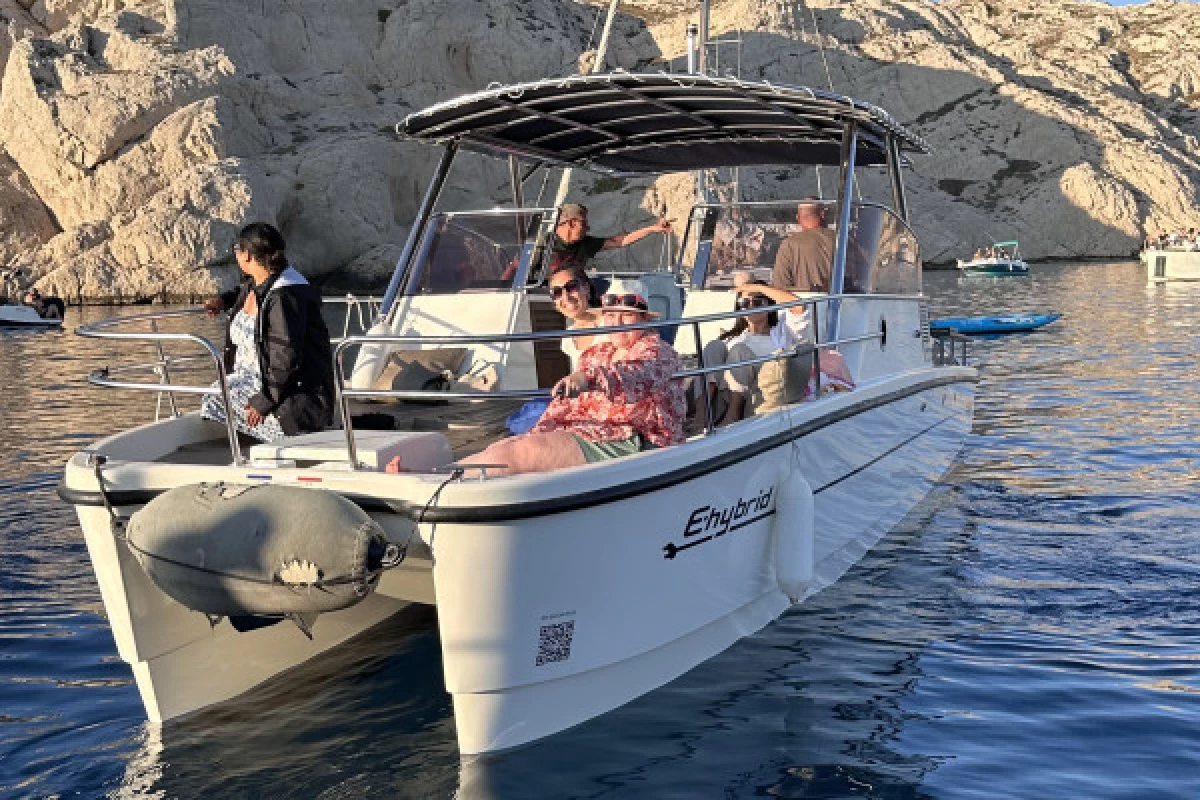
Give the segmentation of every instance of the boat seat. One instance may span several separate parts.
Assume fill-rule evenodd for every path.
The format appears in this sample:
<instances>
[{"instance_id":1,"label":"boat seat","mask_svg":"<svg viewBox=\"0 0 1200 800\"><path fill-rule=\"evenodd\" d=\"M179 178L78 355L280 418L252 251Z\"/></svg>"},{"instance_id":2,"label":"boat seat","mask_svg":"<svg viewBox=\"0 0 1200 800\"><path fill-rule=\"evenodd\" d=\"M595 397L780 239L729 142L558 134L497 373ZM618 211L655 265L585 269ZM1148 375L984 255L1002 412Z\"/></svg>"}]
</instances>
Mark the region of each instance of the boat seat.
<instances>
[{"instance_id":1,"label":"boat seat","mask_svg":"<svg viewBox=\"0 0 1200 800\"><path fill-rule=\"evenodd\" d=\"M418 472L429 471L452 462L453 458L448 440L442 433L428 431L354 431L358 461L370 469L382 470L392 458L399 456L405 469ZM290 461L297 462L347 462L347 450L344 430L334 430L283 438L273 442L253 445L249 454L252 462Z\"/></svg>"},{"instance_id":2,"label":"boat seat","mask_svg":"<svg viewBox=\"0 0 1200 800\"><path fill-rule=\"evenodd\" d=\"M639 276L648 293L646 300L651 311L660 314L662 320L678 319L682 316L683 302L683 292L676 282L675 275L670 272L651 272ZM659 329L663 339L673 345L677 330L677 325Z\"/></svg>"}]
</instances>

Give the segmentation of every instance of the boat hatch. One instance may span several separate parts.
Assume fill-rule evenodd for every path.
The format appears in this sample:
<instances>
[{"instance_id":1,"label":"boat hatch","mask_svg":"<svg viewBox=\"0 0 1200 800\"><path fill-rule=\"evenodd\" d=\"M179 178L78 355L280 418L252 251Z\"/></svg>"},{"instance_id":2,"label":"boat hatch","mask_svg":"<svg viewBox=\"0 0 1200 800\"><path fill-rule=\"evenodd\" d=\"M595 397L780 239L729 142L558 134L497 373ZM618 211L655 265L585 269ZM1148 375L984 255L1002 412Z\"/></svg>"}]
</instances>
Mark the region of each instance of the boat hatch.
<instances>
[{"instance_id":1,"label":"boat hatch","mask_svg":"<svg viewBox=\"0 0 1200 800\"><path fill-rule=\"evenodd\" d=\"M859 167L888 164L888 142L893 139L902 151L930 152L922 138L902 127L883 109L851 98L810 88L692 75L614 73L573 77L506 86L469 95L409 115L397 127L406 137L437 142L458 141L464 148L514 155L549 164L577 166L603 173L623 175L651 174L723 167L810 164L837 165L843 162L843 131L852 123L858 130L855 162Z\"/></svg>"}]
</instances>

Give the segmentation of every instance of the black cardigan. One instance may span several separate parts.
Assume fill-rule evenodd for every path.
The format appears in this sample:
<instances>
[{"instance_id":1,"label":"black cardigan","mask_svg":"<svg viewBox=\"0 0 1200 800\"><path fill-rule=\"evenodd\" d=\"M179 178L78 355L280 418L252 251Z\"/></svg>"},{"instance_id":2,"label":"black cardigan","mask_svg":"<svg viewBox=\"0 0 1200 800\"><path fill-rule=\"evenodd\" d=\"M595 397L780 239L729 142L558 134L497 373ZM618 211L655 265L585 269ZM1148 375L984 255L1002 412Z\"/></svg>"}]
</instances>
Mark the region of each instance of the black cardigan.
<instances>
[{"instance_id":1,"label":"black cardigan","mask_svg":"<svg viewBox=\"0 0 1200 800\"><path fill-rule=\"evenodd\" d=\"M258 307L255 328L255 341L263 389L249 400L249 404L262 415L274 413L284 433L289 436L324 430L333 424L334 387L332 353L328 330L321 315L321 297L318 288L308 284L282 286L272 290L279 274L274 274L257 287L248 279L234 289L219 295L224 309L236 311L241 309L250 291L256 291ZM224 358L226 373L233 370L237 350L229 338L232 313L227 325Z\"/></svg>"}]
</instances>

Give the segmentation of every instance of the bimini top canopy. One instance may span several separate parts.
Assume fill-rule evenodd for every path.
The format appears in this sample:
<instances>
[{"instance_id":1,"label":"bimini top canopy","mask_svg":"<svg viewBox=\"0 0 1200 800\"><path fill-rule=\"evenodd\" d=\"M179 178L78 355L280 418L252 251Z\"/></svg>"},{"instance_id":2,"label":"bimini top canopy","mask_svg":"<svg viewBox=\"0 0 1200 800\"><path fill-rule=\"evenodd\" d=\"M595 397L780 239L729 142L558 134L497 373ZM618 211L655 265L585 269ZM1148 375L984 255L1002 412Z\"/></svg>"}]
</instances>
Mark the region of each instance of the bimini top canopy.
<instances>
[{"instance_id":1,"label":"bimini top canopy","mask_svg":"<svg viewBox=\"0 0 1200 800\"><path fill-rule=\"evenodd\" d=\"M849 120L858 124L857 165L885 164L887 135L893 135L902 151L930 152L924 141L895 122L885 110L854 99L814 89L685 74L646 74L610 73L501 86L445 102L410 115L399 124L398 132L412 138L443 143L455 140L468 149L514 155L550 164L575 166L618 175L651 174L726 166L840 164L843 129Z\"/></svg>"}]
</instances>

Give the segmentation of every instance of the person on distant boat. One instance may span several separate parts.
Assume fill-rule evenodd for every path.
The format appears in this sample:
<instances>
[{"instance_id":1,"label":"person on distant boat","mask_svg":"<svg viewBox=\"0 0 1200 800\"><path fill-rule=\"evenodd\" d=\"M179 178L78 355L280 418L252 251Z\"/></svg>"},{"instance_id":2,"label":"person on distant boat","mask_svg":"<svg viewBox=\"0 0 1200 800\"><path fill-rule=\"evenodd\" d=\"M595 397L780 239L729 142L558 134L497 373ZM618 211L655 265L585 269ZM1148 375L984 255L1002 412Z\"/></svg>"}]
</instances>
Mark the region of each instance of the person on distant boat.
<instances>
[{"instance_id":1,"label":"person on distant boat","mask_svg":"<svg viewBox=\"0 0 1200 800\"><path fill-rule=\"evenodd\" d=\"M682 366L677 352L652 330L642 329L613 333L584 352L576 370L555 384L548 409L529 433L496 442L479 454L463 460L462 464L496 464L504 466L488 471L489 476L547 471L615 458L645 450L677 444L683 440L682 422L686 406L681 384L672 377ZM631 325L658 317L648 309L646 288L639 279L617 279L601 299L604 326ZM399 464L389 464L387 471L398 471Z\"/></svg>"},{"instance_id":2,"label":"person on distant boat","mask_svg":"<svg viewBox=\"0 0 1200 800\"><path fill-rule=\"evenodd\" d=\"M797 222L802 230L789 236L780 244L771 277L770 286L782 289L805 292L829 292L835 244L835 232L826 226L824 206L815 198L806 198L797 207Z\"/></svg>"},{"instance_id":3,"label":"person on distant boat","mask_svg":"<svg viewBox=\"0 0 1200 800\"><path fill-rule=\"evenodd\" d=\"M333 423L333 380L330 336L321 315L321 294L288 262L283 236L270 224L254 223L242 228L233 247L234 258L245 277L240 286L204 303L211 316L223 310L235 310L229 319L224 359L235 421L239 430L263 441L323 430ZM204 417L224 423L226 411L221 396L205 396L201 410Z\"/></svg>"},{"instance_id":4,"label":"person on distant boat","mask_svg":"<svg viewBox=\"0 0 1200 800\"><path fill-rule=\"evenodd\" d=\"M42 319L63 319L65 312L65 304L59 297L42 296L36 288L31 288L25 293L24 304L34 309Z\"/></svg>"},{"instance_id":5,"label":"person on distant boat","mask_svg":"<svg viewBox=\"0 0 1200 800\"><path fill-rule=\"evenodd\" d=\"M584 270L576 265L559 270L551 275L548 281L550 295L556 309L568 319L568 328L592 328L602 326L602 315L594 285ZM570 360L572 370L576 369L581 355L597 341L598 337L582 336L562 339L562 348Z\"/></svg>"}]
</instances>

